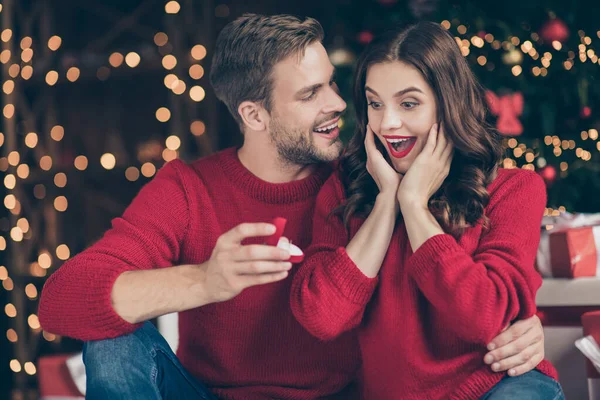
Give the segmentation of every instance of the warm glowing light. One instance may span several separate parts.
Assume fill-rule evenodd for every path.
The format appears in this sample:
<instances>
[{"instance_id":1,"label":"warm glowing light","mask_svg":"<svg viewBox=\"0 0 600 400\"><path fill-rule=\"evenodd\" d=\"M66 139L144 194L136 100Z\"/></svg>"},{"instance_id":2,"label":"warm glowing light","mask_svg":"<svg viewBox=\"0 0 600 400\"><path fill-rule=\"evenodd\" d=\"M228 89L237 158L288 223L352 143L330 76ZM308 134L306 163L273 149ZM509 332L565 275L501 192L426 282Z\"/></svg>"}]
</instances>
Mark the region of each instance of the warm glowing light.
<instances>
[{"instance_id":1,"label":"warm glowing light","mask_svg":"<svg viewBox=\"0 0 600 400\"><path fill-rule=\"evenodd\" d=\"M171 113L169 109L165 107L160 107L156 112L156 117L158 121L162 122L166 122L170 119L171 115Z\"/></svg>"},{"instance_id":2,"label":"warm glowing light","mask_svg":"<svg viewBox=\"0 0 600 400\"><path fill-rule=\"evenodd\" d=\"M27 233L28 232L30 227L29 224L28 220L25 218L19 218L16 225L25 233Z\"/></svg>"},{"instance_id":3,"label":"warm glowing light","mask_svg":"<svg viewBox=\"0 0 600 400\"><path fill-rule=\"evenodd\" d=\"M165 12L169 14L175 14L179 12L181 7L180 8L180 4L176 1L172 0L173 1L169 1L165 6Z\"/></svg>"},{"instance_id":4,"label":"warm glowing light","mask_svg":"<svg viewBox=\"0 0 600 400\"><path fill-rule=\"evenodd\" d=\"M30 375L35 375L36 371L36 369L35 365L31 362L26 362L24 365L24 369L27 374Z\"/></svg>"},{"instance_id":5,"label":"warm glowing light","mask_svg":"<svg viewBox=\"0 0 600 400\"><path fill-rule=\"evenodd\" d=\"M16 166L18 165L20 160L20 156L18 152L17 151L13 151L9 153L8 158L8 163L12 166Z\"/></svg>"},{"instance_id":6,"label":"warm glowing light","mask_svg":"<svg viewBox=\"0 0 600 400\"><path fill-rule=\"evenodd\" d=\"M106 153L101 156L100 161L101 164L105 169L110 170L114 168L116 164L116 159L114 155L110 153Z\"/></svg>"},{"instance_id":7,"label":"warm glowing light","mask_svg":"<svg viewBox=\"0 0 600 400\"><path fill-rule=\"evenodd\" d=\"M134 52L131 52L126 55L125 60L126 64L130 67L133 68L139 65L141 58L138 54Z\"/></svg>"},{"instance_id":8,"label":"warm glowing light","mask_svg":"<svg viewBox=\"0 0 600 400\"><path fill-rule=\"evenodd\" d=\"M20 65L18 64L14 64L9 67L9 74L12 78L16 78L19 74L20 70Z\"/></svg>"},{"instance_id":9,"label":"warm glowing light","mask_svg":"<svg viewBox=\"0 0 600 400\"><path fill-rule=\"evenodd\" d=\"M15 175L11 174L7 174L4 179L4 184L7 189L11 190L15 188L16 184L16 179Z\"/></svg>"},{"instance_id":10,"label":"warm glowing light","mask_svg":"<svg viewBox=\"0 0 600 400\"><path fill-rule=\"evenodd\" d=\"M2 283L3 288L8 291L12 291L14 288L14 283L11 278L6 278Z\"/></svg>"},{"instance_id":11,"label":"warm glowing light","mask_svg":"<svg viewBox=\"0 0 600 400\"><path fill-rule=\"evenodd\" d=\"M54 201L54 206L57 211L62 212L66 211L68 207L68 202L65 196L58 196Z\"/></svg>"},{"instance_id":12,"label":"warm glowing light","mask_svg":"<svg viewBox=\"0 0 600 400\"><path fill-rule=\"evenodd\" d=\"M198 102L202 101L205 97L205 92L203 88L199 86L193 86L190 90L189 94L190 94L191 99L197 102Z\"/></svg>"},{"instance_id":13,"label":"warm glowing light","mask_svg":"<svg viewBox=\"0 0 600 400\"><path fill-rule=\"evenodd\" d=\"M63 260L67 260L70 256L70 251L69 247L65 244L60 244L56 249L56 255L58 259Z\"/></svg>"},{"instance_id":14,"label":"warm glowing light","mask_svg":"<svg viewBox=\"0 0 600 400\"><path fill-rule=\"evenodd\" d=\"M8 303L5 307L5 312L7 316L12 318L16 317L17 313L16 309L14 305L10 303Z\"/></svg>"},{"instance_id":15,"label":"warm glowing light","mask_svg":"<svg viewBox=\"0 0 600 400\"><path fill-rule=\"evenodd\" d=\"M75 158L74 163L75 167L79 170L82 171L88 168L88 160L86 156L80 155Z\"/></svg>"},{"instance_id":16,"label":"warm glowing light","mask_svg":"<svg viewBox=\"0 0 600 400\"><path fill-rule=\"evenodd\" d=\"M171 150L176 150L180 148L181 142L180 138L174 135L170 135L166 140L165 143L167 148Z\"/></svg>"},{"instance_id":17,"label":"warm glowing light","mask_svg":"<svg viewBox=\"0 0 600 400\"><path fill-rule=\"evenodd\" d=\"M164 79L164 83L167 88L172 89L176 86L179 80L175 74L167 74Z\"/></svg>"},{"instance_id":18,"label":"warm glowing light","mask_svg":"<svg viewBox=\"0 0 600 400\"><path fill-rule=\"evenodd\" d=\"M172 88L173 92L177 95L180 95L184 93L186 89L186 85L184 81L180 80L178 80L177 83L173 89Z\"/></svg>"},{"instance_id":19,"label":"warm glowing light","mask_svg":"<svg viewBox=\"0 0 600 400\"><path fill-rule=\"evenodd\" d=\"M28 298L33 299L37 298L38 294L38 293L37 289L35 285L31 283L29 283L25 288L25 292Z\"/></svg>"},{"instance_id":20,"label":"warm glowing light","mask_svg":"<svg viewBox=\"0 0 600 400\"><path fill-rule=\"evenodd\" d=\"M581 139L583 140L587 140L589 136L587 131L582 131L580 135L581 135Z\"/></svg>"},{"instance_id":21,"label":"warm glowing light","mask_svg":"<svg viewBox=\"0 0 600 400\"><path fill-rule=\"evenodd\" d=\"M7 29L3 30L0 36L0 38L3 42L7 42L11 39L12 35L12 30L10 29Z\"/></svg>"},{"instance_id":22,"label":"warm glowing light","mask_svg":"<svg viewBox=\"0 0 600 400\"><path fill-rule=\"evenodd\" d=\"M27 178L29 175L29 165L25 164L22 164L17 167L17 176L22 179L27 179Z\"/></svg>"},{"instance_id":23,"label":"warm glowing light","mask_svg":"<svg viewBox=\"0 0 600 400\"><path fill-rule=\"evenodd\" d=\"M204 69L201 65L197 64L193 64L189 69L189 73L190 77L197 80L202 78L204 75Z\"/></svg>"},{"instance_id":24,"label":"warm glowing light","mask_svg":"<svg viewBox=\"0 0 600 400\"><path fill-rule=\"evenodd\" d=\"M196 60L201 60L205 58L207 54L207 50L206 49L203 45L197 44L191 49L191 53L192 57Z\"/></svg>"},{"instance_id":25,"label":"warm glowing light","mask_svg":"<svg viewBox=\"0 0 600 400\"><path fill-rule=\"evenodd\" d=\"M142 175L148 178L152 177L156 172L156 168L152 163L148 162L147 162L142 165L141 170Z\"/></svg>"},{"instance_id":26,"label":"warm glowing light","mask_svg":"<svg viewBox=\"0 0 600 400\"><path fill-rule=\"evenodd\" d=\"M35 330L39 329L40 327L39 319L38 318L35 314L31 314L28 318L28 323L31 328Z\"/></svg>"},{"instance_id":27,"label":"warm glowing light","mask_svg":"<svg viewBox=\"0 0 600 400\"><path fill-rule=\"evenodd\" d=\"M190 130L191 132L194 136L200 136L205 133L206 128L204 123L202 121L196 120L198 121L193 121L190 126Z\"/></svg>"},{"instance_id":28,"label":"warm glowing light","mask_svg":"<svg viewBox=\"0 0 600 400\"><path fill-rule=\"evenodd\" d=\"M10 119L14 116L15 110L15 108L13 104L6 104L3 110L3 114L6 119Z\"/></svg>"},{"instance_id":29,"label":"warm glowing light","mask_svg":"<svg viewBox=\"0 0 600 400\"><path fill-rule=\"evenodd\" d=\"M20 43L20 48L23 50L27 49L31 47L33 42L31 37L27 36L23 37Z\"/></svg>"},{"instance_id":30,"label":"warm glowing light","mask_svg":"<svg viewBox=\"0 0 600 400\"><path fill-rule=\"evenodd\" d=\"M46 74L46 78L45 79L47 84L51 86L55 85L57 83L58 79L58 72L56 71L51 70Z\"/></svg>"},{"instance_id":31,"label":"warm glowing light","mask_svg":"<svg viewBox=\"0 0 600 400\"><path fill-rule=\"evenodd\" d=\"M21 365L18 360L14 359L10 361L10 367L13 372L18 373L21 371Z\"/></svg>"},{"instance_id":32,"label":"warm glowing light","mask_svg":"<svg viewBox=\"0 0 600 400\"><path fill-rule=\"evenodd\" d=\"M0 54L0 61L3 65L4 64L8 63L11 57L11 51L7 49L5 50L3 50Z\"/></svg>"},{"instance_id":33,"label":"warm glowing light","mask_svg":"<svg viewBox=\"0 0 600 400\"><path fill-rule=\"evenodd\" d=\"M59 49L62 43L62 39L58 36L55 35L50 38L48 42L48 46L50 50L55 51Z\"/></svg>"},{"instance_id":34,"label":"warm glowing light","mask_svg":"<svg viewBox=\"0 0 600 400\"><path fill-rule=\"evenodd\" d=\"M113 52L109 57L109 63L112 67L116 68L122 65L123 62L125 58L122 54L118 52Z\"/></svg>"},{"instance_id":35,"label":"warm glowing light","mask_svg":"<svg viewBox=\"0 0 600 400\"><path fill-rule=\"evenodd\" d=\"M138 180L140 175L138 168L132 166L132 167L127 168L125 172L126 179L133 182L134 181Z\"/></svg>"},{"instance_id":36,"label":"warm glowing light","mask_svg":"<svg viewBox=\"0 0 600 400\"><path fill-rule=\"evenodd\" d=\"M59 141L63 139L64 135L64 129L62 126L58 125L55 125L51 130L50 134L52 139L56 141Z\"/></svg>"},{"instance_id":37,"label":"warm glowing light","mask_svg":"<svg viewBox=\"0 0 600 400\"><path fill-rule=\"evenodd\" d=\"M552 41L552 46L555 50L560 51L562 49L562 45L561 42L554 40L556 41Z\"/></svg>"},{"instance_id":38,"label":"warm glowing light","mask_svg":"<svg viewBox=\"0 0 600 400\"><path fill-rule=\"evenodd\" d=\"M8 329L7 334L6 333L7 338L10 342L14 343L18 341L18 336L15 330L11 328L12 329Z\"/></svg>"},{"instance_id":39,"label":"warm glowing light","mask_svg":"<svg viewBox=\"0 0 600 400\"><path fill-rule=\"evenodd\" d=\"M15 196L11 194L10 194L5 197L4 202L5 207L9 210L14 211L12 210L17 210L19 207L19 203Z\"/></svg>"},{"instance_id":40,"label":"warm glowing light","mask_svg":"<svg viewBox=\"0 0 600 400\"><path fill-rule=\"evenodd\" d=\"M38 263L42 268L47 269L51 267L52 261L50 254L47 251L43 251L38 257Z\"/></svg>"},{"instance_id":41,"label":"warm glowing light","mask_svg":"<svg viewBox=\"0 0 600 400\"><path fill-rule=\"evenodd\" d=\"M165 69L170 70L174 68L177 64L177 60L173 55L167 54L169 55L165 55L162 60L162 64Z\"/></svg>"},{"instance_id":42,"label":"warm glowing light","mask_svg":"<svg viewBox=\"0 0 600 400\"><path fill-rule=\"evenodd\" d=\"M61 172L55 175L54 180L55 185L60 188L64 188L66 186L67 182L67 177L65 173Z\"/></svg>"},{"instance_id":43,"label":"warm glowing light","mask_svg":"<svg viewBox=\"0 0 600 400\"><path fill-rule=\"evenodd\" d=\"M13 91L15 87L14 81L12 80L7 80L3 85L3 92L6 94L11 94Z\"/></svg>"},{"instance_id":44,"label":"warm glowing light","mask_svg":"<svg viewBox=\"0 0 600 400\"><path fill-rule=\"evenodd\" d=\"M178 157L178 155L177 151L168 149L164 149L162 153L162 156L166 163L167 162L172 161Z\"/></svg>"},{"instance_id":45,"label":"warm glowing light","mask_svg":"<svg viewBox=\"0 0 600 400\"><path fill-rule=\"evenodd\" d=\"M33 73L33 67L29 65L27 65L23 67L21 71L21 75L24 80L28 80L32 77Z\"/></svg>"},{"instance_id":46,"label":"warm glowing light","mask_svg":"<svg viewBox=\"0 0 600 400\"><path fill-rule=\"evenodd\" d=\"M46 155L46 156L41 157L40 162L40 168L46 171L50 170L52 167L52 160L50 156Z\"/></svg>"},{"instance_id":47,"label":"warm glowing light","mask_svg":"<svg viewBox=\"0 0 600 400\"><path fill-rule=\"evenodd\" d=\"M154 38L154 42L157 46L161 47L167 44L168 40L168 36L164 33L163 32L159 32L155 34Z\"/></svg>"},{"instance_id":48,"label":"warm glowing light","mask_svg":"<svg viewBox=\"0 0 600 400\"><path fill-rule=\"evenodd\" d=\"M78 80L80 76L80 69L76 67L73 67L69 68L66 75L67 79L71 82L74 82Z\"/></svg>"}]
</instances>

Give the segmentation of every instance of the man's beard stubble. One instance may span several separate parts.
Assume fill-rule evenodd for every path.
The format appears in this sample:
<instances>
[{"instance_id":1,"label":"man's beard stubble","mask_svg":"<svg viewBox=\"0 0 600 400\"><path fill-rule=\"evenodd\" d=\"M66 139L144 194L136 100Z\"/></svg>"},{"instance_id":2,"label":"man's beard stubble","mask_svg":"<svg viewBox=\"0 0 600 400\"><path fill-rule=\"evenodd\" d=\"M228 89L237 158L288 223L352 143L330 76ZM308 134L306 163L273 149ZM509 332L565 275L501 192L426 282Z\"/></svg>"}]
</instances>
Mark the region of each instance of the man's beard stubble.
<instances>
[{"instance_id":1,"label":"man's beard stubble","mask_svg":"<svg viewBox=\"0 0 600 400\"><path fill-rule=\"evenodd\" d=\"M312 131L307 136L304 131L300 129L290 129L281 124L279 119L275 118L271 120L270 135L271 141L275 144L279 156L284 162L296 165L307 165L325 162L330 162L335 160L340 156L342 148L341 141L339 137L334 140L332 140L329 147L334 146L340 149L333 153L320 151L314 143Z\"/></svg>"}]
</instances>

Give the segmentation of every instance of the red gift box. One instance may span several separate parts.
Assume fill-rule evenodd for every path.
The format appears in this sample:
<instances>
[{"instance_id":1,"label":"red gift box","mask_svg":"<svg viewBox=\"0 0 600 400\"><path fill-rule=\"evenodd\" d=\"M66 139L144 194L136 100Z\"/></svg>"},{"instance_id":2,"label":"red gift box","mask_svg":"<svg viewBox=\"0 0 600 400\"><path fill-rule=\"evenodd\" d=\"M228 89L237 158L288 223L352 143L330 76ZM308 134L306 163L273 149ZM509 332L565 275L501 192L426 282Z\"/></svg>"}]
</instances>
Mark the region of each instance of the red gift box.
<instances>
[{"instance_id":1,"label":"red gift box","mask_svg":"<svg viewBox=\"0 0 600 400\"><path fill-rule=\"evenodd\" d=\"M600 245L600 226L587 226L551 232L549 237L550 253L550 262L553 277L562 278L568 278L591 277L597 276L598 267L598 253Z\"/></svg>"},{"instance_id":2,"label":"red gift box","mask_svg":"<svg viewBox=\"0 0 600 400\"><path fill-rule=\"evenodd\" d=\"M64 354L62 355L44 356L39 358L38 365L38 380L40 395L42 399L46 397L55 397L78 399L85 399L77 388L73 380L66 364L66 360L72 356L71 354Z\"/></svg>"},{"instance_id":3,"label":"red gift box","mask_svg":"<svg viewBox=\"0 0 600 400\"><path fill-rule=\"evenodd\" d=\"M584 331L584 336L588 336L591 335L597 343L600 343L600 311L596 311L583 314L582 319L582 323ZM588 379L600 379L600 374L591 362L586 357L586 363L587 373Z\"/></svg>"}]
</instances>

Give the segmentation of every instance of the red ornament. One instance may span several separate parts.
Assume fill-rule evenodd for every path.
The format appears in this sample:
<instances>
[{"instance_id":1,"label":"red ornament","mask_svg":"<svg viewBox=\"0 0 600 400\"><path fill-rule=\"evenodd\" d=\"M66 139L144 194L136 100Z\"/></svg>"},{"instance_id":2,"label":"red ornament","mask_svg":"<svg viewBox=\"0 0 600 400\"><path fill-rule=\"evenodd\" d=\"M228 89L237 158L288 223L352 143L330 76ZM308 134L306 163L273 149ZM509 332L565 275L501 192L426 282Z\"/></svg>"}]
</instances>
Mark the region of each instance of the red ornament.
<instances>
[{"instance_id":1,"label":"red ornament","mask_svg":"<svg viewBox=\"0 0 600 400\"><path fill-rule=\"evenodd\" d=\"M524 100L522 94L519 92L498 97L494 92L487 90L485 93L486 100L492 114L498 116L497 123L496 123L498 131L502 134L508 136L516 136L521 135L523 131L523 127L518 118L523 113Z\"/></svg>"},{"instance_id":2,"label":"red ornament","mask_svg":"<svg viewBox=\"0 0 600 400\"><path fill-rule=\"evenodd\" d=\"M568 38L570 34L569 30L567 26L562 20L556 18L548 21L542 26L539 32L540 36L545 42L550 43L553 41L558 41L564 43Z\"/></svg>"},{"instance_id":3,"label":"red ornament","mask_svg":"<svg viewBox=\"0 0 600 400\"><path fill-rule=\"evenodd\" d=\"M584 106L586 107L583 107L580 114L581 118L585 118L586 119L590 117L592 112L591 108L588 106Z\"/></svg>"},{"instance_id":4,"label":"red ornament","mask_svg":"<svg viewBox=\"0 0 600 400\"><path fill-rule=\"evenodd\" d=\"M479 31L477 34L477 36L481 38L481 39L485 39L486 33L485 31Z\"/></svg>"},{"instance_id":5,"label":"red ornament","mask_svg":"<svg viewBox=\"0 0 600 400\"><path fill-rule=\"evenodd\" d=\"M374 36L370 31L361 31L358 35L358 42L364 45L368 44L373 40Z\"/></svg>"},{"instance_id":6,"label":"red ornament","mask_svg":"<svg viewBox=\"0 0 600 400\"><path fill-rule=\"evenodd\" d=\"M557 176L557 172L555 167L551 165L548 165L545 167L538 171L540 175L548 185L552 184L555 180Z\"/></svg>"}]
</instances>

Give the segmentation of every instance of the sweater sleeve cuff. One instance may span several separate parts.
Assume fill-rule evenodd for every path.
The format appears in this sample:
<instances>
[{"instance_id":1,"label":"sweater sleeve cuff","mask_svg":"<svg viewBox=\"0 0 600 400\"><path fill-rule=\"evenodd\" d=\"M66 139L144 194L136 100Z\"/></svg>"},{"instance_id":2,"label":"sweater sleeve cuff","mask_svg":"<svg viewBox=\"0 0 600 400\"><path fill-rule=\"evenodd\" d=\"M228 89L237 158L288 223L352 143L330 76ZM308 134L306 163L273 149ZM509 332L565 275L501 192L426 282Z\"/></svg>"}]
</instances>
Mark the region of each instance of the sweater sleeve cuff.
<instances>
[{"instance_id":1,"label":"sweater sleeve cuff","mask_svg":"<svg viewBox=\"0 0 600 400\"><path fill-rule=\"evenodd\" d=\"M87 299L90 319L105 331L108 337L115 337L130 333L136 330L144 324L142 323L131 324L118 315L112 306L111 297L112 289L117 278L124 272L138 270L134 267L128 266L111 267L107 266L102 269L102 273L95 276L95 289L88 294Z\"/></svg>"},{"instance_id":2,"label":"sweater sleeve cuff","mask_svg":"<svg viewBox=\"0 0 600 400\"><path fill-rule=\"evenodd\" d=\"M346 252L345 248L339 247L331 258L330 263L325 270L327 274L334 284L347 299L357 304L366 305L371 298L378 282L378 277L370 278L363 274Z\"/></svg>"},{"instance_id":3,"label":"sweater sleeve cuff","mask_svg":"<svg viewBox=\"0 0 600 400\"><path fill-rule=\"evenodd\" d=\"M439 268L439 265L443 263L443 260L447 260L449 255L454 253L461 249L454 237L448 234L440 234L432 237L422 244L412 256L408 259L407 266L408 273L418 282L422 282L434 268Z\"/></svg>"}]
</instances>

